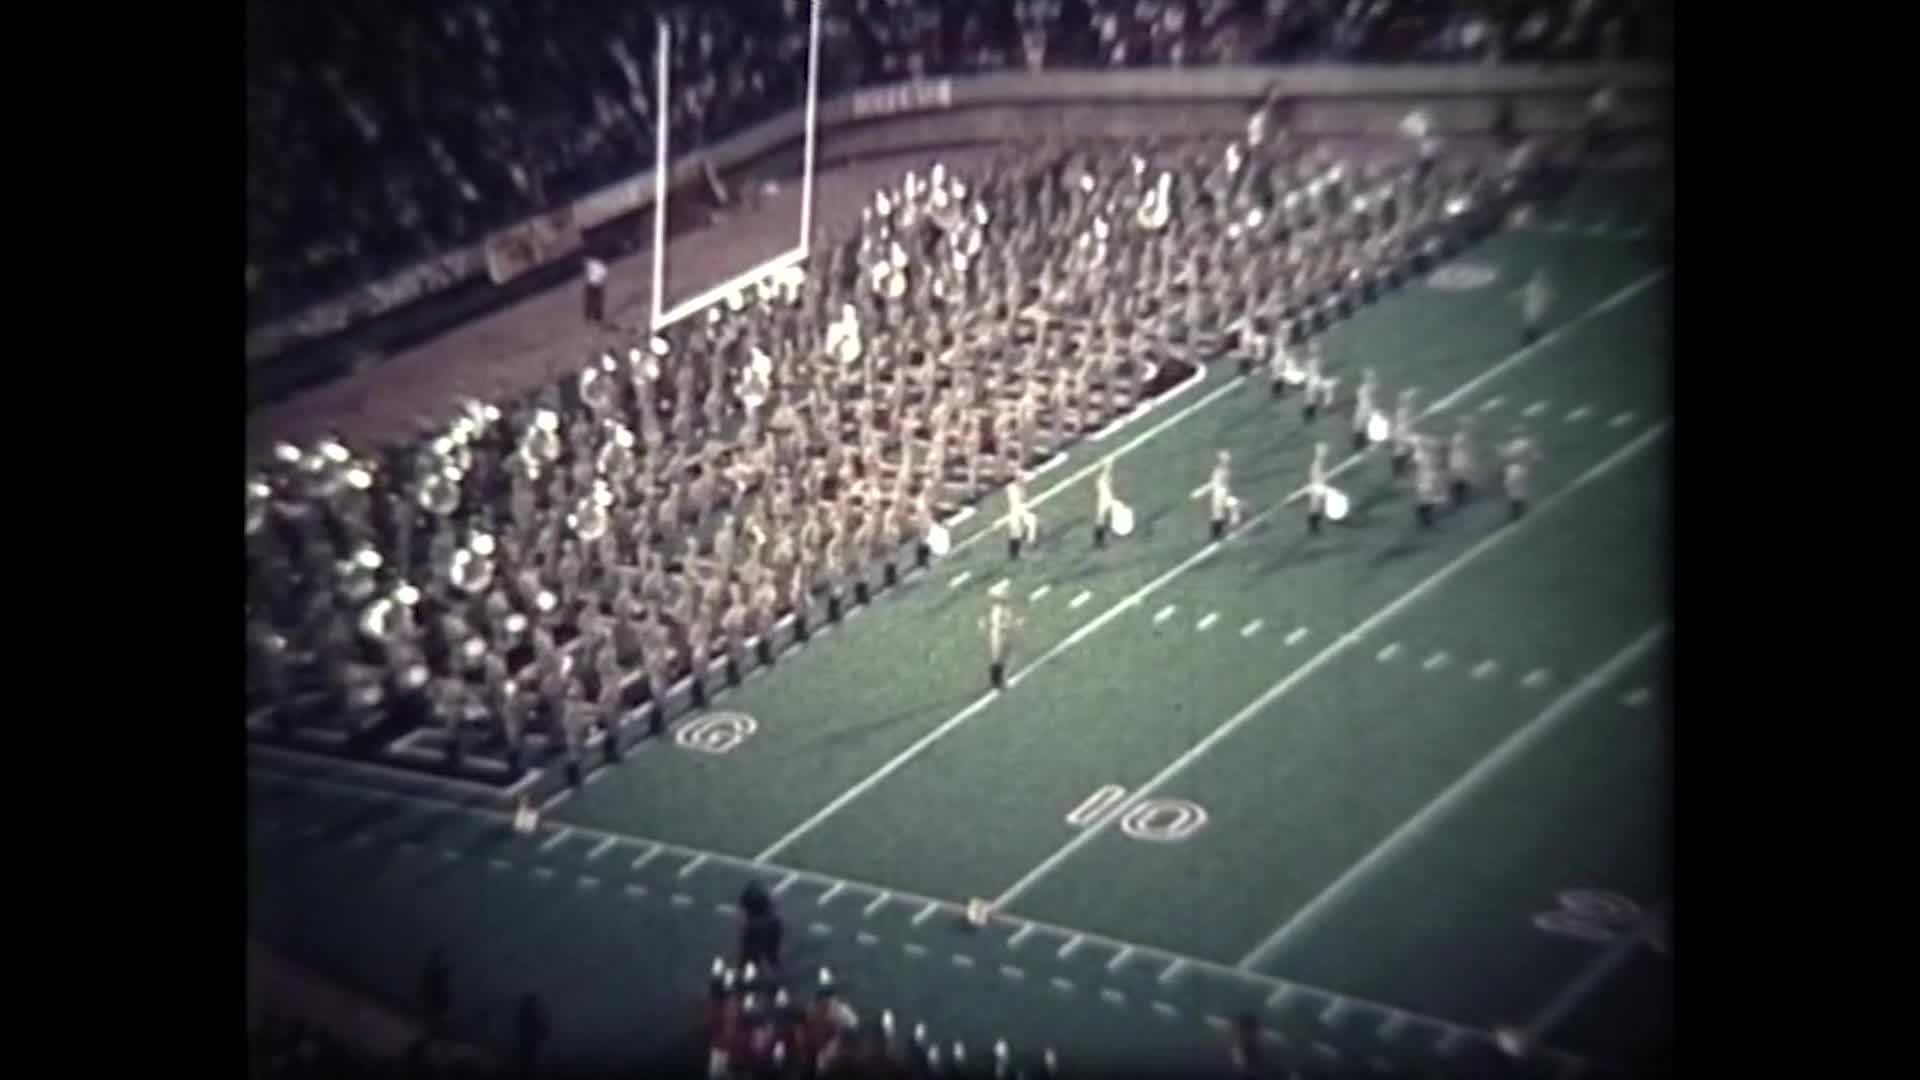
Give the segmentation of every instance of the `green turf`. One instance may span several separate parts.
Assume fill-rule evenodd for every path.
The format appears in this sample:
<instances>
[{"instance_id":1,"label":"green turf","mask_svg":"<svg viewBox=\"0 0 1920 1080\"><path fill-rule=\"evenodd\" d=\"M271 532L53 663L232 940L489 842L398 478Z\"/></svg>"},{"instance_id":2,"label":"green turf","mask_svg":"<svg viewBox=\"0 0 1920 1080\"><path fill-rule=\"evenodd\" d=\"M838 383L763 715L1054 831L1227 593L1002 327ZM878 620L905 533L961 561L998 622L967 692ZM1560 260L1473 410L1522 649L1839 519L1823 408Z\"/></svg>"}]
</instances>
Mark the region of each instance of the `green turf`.
<instances>
[{"instance_id":1,"label":"green turf","mask_svg":"<svg viewBox=\"0 0 1920 1080\"><path fill-rule=\"evenodd\" d=\"M1220 1061L1219 1019L1252 1011L1288 1069L1454 1069L1552 1076L1552 1063L1503 1064L1478 1042L1449 1046L1427 1016L1476 1025L1527 1018L1563 990L1592 949L1541 935L1527 920L1560 889L1585 884L1649 896L1659 891L1659 704L1625 710L1615 689L1596 695L1426 832L1361 878L1262 969L1306 984L1271 999L1273 982L1195 966L1168 975L1170 957L1072 937L1078 928L1231 965L1581 677L1662 616L1668 436L1517 527L1489 499L1419 535L1405 493L1371 460L1337 478L1359 504L1354 522L1307 542L1296 510L1226 545L1040 666L775 860L854 882L797 881L781 898L796 967L830 963L858 997L967 1040L977 1062L996 1036L1027 1048L1054 1041L1071 1062L1195 1067ZM1032 557L1010 567L999 535L968 547L715 704L755 716L759 732L726 756L649 743L558 808L538 837L512 836L498 821L369 794L254 779L249 912L256 932L325 973L404 1007L412 1002L426 947L444 943L455 958L459 1030L502 1045L517 994L537 988L555 1004L556 1048L577 1061L696 1051L687 1034L705 963L733 943L732 900L752 877L773 885L785 872L653 849L646 837L750 858L983 695L982 591L1004 575L1029 602L1016 672L1202 548L1205 505L1189 498L1220 447L1234 451L1236 488L1256 511L1300 486L1314 436L1346 455L1343 419L1303 430L1296 402L1271 403L1263 379L1235 388L1223 362L1200 384L1036 480L1036 494L1224 386L1223 395L1127 454L1116 475L1143 528L1099 555L1087 550L1093 485L1084 479L1037 509L1047 536ZM1518 346L1514 290L1537 265L1550 270L1565 331L1461 397L1488 437L1505 435L1534 402L1543 501L1670 415L1665 292L1656 285L1589 317L1586 313L1655 269L1650 240L1526 230L1501 236L1463 257L1499 270L1494 287L1457 293L1415 284L1335 329L1327 352L1345 377L1370 362L1389 393L1417 382L1427 403L1502 363ZM1198 800L1213 816L1184 844L1153 845L1109 831L1066 858L1013 903L1011 917L975 933L887 888L951 899L997 894L1073 838L1062 817L1104 782L1135 788L1354 626L1496 534L1500 538L1194 760L1161 794ZM1665 960L1648 952L1571 1013L1554 1041L1613 1059L1656 1037ZM1665 180L1612 179L1584 185L1542 221L1643 223L1666 195ZM1318 986L1415 1011L1407 1018L1324 995ZM956 535L975 537L1003 508L996 495ZM612 846L582 832L554 838L570 822L626 836ZM1024 930L1023 914L1066 928Z\"/></svg>"}]
</instances>

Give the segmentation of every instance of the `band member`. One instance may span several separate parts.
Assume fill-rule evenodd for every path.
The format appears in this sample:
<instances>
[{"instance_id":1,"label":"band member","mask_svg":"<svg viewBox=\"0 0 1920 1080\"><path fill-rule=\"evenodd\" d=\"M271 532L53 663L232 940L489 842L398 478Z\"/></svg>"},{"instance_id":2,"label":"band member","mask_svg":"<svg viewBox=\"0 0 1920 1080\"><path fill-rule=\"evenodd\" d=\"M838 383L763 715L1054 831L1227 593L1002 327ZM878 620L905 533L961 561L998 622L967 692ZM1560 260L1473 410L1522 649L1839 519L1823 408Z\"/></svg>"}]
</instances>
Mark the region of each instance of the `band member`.
<instances>
[{"instance_id":1,"label":"band member","mask_svg":"<svg viewBox=\"0 0 1920 1080\"><path fill-rule=\"evenodd\" d=\"M1518 430L1503 450L1504 464L1502 474L1503 491L1509 503L1510 519L1517 519L1525 513L1530 496L1531 467L1541 458L1531 438Z\"/></svg>"},{"instance_id":2,"label":"band member","mask_svg":"<svg viewBox=\"0 0 1920 1080\"><path fill-rule=\"evenodd\" d=\"M1211 536L1214 541L1222 540L1228 530L1237 526L1240 519L1241 504L1239 499L1232 494L1230 483L1230 452L1221 449L1218 453L1208 487L1210 506Z\"/></svg>"},{"instance_id":3,"label":"band member","mask_svg":"<svg viewBox=\"0 0 1920 1080\"><path fill-rule=\"evenodd\" d=\"M1551 287L1544 268L1536 270L1522 290L1523 340L1526 345L1531 345L1539 340L1552 297Z\"/></svg>"},{"instance_id":4,"label":"band member","mask_svg":"<svg viewBox=\"0 0 1920 1080\"><path fill-rule=\"evenodd\" d=\"M1455 505L1464 505L1472 495L1473 483L1472 479L1475 466L1471 432L1471 423L1469 418L1462 416L1449 442L1446 470L1449 475L1452 499Z\"/></svg>"},{"instance_id":5,"label":"band member","mask_svg":"<svg viewBox=\"0 0 1920 1080\"><path fill-rule=\"evenodd\" d=\"M987 633L990 659L990 683L994 689L1001 690L1006 688L1005 668L1012 633L1023 622L1012 612L1005 585L1000 584L990 591L990 608L980 624Z\"/></svg>"},{"instance_id":6,"label":"band member","mask_svg":"<svg viewBox=\"0 0 1920 1080\"><path fill-rule=\"evenodd\" d=\"M1287 349L1284 338L1276 336L1273 340L1269 363L1269 374L1272 398L1283 398L1290 382L1302 382L1303 372L1292 350ZM1312 410L1312 403L1309 399L1308 408Z\"/></svg>"},{"instance_id":7,"label":"band member","mask_svg":"<svg viewBox=\"0 0 1920 1080\"><path fill-rule=\"evenodd\" d=\"M1309 470L1308 493L1308 522L1309 532L1315 534L1319 532L1324 515L1327 485L1327 465L1328 447L1325 442L1316 442Z\"/></svg>"},{"instance_id":8,"label":"band member","mask_svg":"<svg viewBox=\"0 0 1920 1080\"><path fill-rule=\"evenodd\" d=\"M1339 379L1323 374L1324 353L1316 340L1307 347L1308 356L1304 379L1305 401L1302 418L1310 424L1323 409L1332 409Z\"/></svg>"},{"instance_id":9,"label":"band member","mask_svg":"<svg viewBox=\"0 0 1920 1080\"><path fill-rule=\"evenodd\" d=\"M1378 383L1373 368L1364 368L1361 380L1357 387L1353 420L1353 445L1356 450L1365 449L1369 444L1367 429L1368 422L1377 410Z\"/></svg>"},{"instance_id":10,"label":"band member","mask_svg":"<svg viewBox=\"0 0 1920 1080\"><path fill-rule=\"evenodd\" d=\"M1430 527L1446 500L1445 474L1441 466L1441 454L1438 440L1432 437L1416 435L1414 439L1413 461L1418 520L1422 526Z\"/></svg>"},{"instance_id":11,"label":"band member","mask_svg":"<svg viewBox=\"0 0 1920 1080\"><path fill-rule=\"evenodd\" d=\"M1116 501L1113 490L1112 472L1115 458L1110 455L1101 461L1096 477L1096 511L1093 538L1095 548L1104 548L1113 507Z\"/></svg>"},{"instance_id":12,"label":"band member","mask_svg":"<svg viewBox=\"0 0 1920 1080\"><path fill-rule=\"evenodd\" d=\"M1009 541L1008 548L1010 559L1019 559L1025 546L1037 541L1038 529L1037 518L1029 508L1026 489L1027 474L1022 470L1017 472L1007 488Z\"/></svg>"},{"instance_id":13,"label":"band member","mask_svg":"<svg viewBox=\"0 0 1920 1080\"><path fill-rule=\"evenodd\" d=\"M1414 408L1417 397L1417 389L1407 388L1399 393L1391 428L1391 455L1393 474L1397 476L1404 475L1411 463L1419 437L1414 428L1415 413Z\"/></svg>"}]
</instances>

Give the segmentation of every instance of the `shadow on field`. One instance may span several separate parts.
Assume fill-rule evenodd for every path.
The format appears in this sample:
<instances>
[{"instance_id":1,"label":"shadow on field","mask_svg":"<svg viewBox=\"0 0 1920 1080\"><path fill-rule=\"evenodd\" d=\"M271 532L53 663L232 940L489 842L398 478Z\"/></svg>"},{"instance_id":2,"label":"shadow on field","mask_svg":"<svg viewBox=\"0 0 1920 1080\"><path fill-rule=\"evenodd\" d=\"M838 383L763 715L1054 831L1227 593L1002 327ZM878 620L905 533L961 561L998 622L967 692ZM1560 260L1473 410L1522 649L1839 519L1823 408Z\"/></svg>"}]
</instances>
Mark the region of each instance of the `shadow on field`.
<instances>
[{"instance_id":1,"label":"shadow on field","mask_svg":"<svg viewBox=\"0 0 1920 1080\"><path fill-rule=\"evenodd\" d=\"M836 747L932 714L955 712L964 707L989 690L984 643L980 651L979 685L963 694L952 695L916 703L891 714L874 718L863 722L841 725L819 735L811 741L817 746Z\"/></svg>"}]
</instances>

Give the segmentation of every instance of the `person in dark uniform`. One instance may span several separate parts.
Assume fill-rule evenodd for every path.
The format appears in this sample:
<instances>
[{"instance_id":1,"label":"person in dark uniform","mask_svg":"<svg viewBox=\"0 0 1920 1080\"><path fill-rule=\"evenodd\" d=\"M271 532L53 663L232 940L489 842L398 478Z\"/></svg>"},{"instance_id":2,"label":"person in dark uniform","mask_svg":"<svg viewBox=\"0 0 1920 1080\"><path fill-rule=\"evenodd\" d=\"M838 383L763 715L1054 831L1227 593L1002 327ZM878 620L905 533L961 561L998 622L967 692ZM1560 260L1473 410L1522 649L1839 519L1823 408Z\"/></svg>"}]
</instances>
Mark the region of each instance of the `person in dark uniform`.
<instances>
[{"instance_id":1,"label":"person in dark uniform","mask_svg":"<svg viewBox=\"0 0 1920 1080\"><path fill-rule=\"evenodd\" d=\"M596 325L603 325L605 320L605 299L608 268L597 256L588 255L584 263L584 312L587 322Z\"/></svg>"},{"instance_id":2,"label":"person in dark uniform","mask_svg":"<svg viewBox=\"0 0 1920 1080\"><path fill-rule=\"evenodd\" d=\"M739 966L744 970L749 963L764 971L776 972L780 969L784 929L782 921L774 909L772 898L758 882L750 882L742 893L740 907L744 914L739 951Z\"/></svg>"},{"instance_id":3,"label":"person in dark uniform","mask_svg":"<svg viewBox=\"0 0 1920 1080\"><path fill-rule=\"evenodd\" d=\"M516 1014L516 1052L518 1075L523 1080L530 1080L535 1074L539 1050L551 1033L547 1013L543 1003L537 994L529 993L522 997Z\"/></svg>"}]
</instances>

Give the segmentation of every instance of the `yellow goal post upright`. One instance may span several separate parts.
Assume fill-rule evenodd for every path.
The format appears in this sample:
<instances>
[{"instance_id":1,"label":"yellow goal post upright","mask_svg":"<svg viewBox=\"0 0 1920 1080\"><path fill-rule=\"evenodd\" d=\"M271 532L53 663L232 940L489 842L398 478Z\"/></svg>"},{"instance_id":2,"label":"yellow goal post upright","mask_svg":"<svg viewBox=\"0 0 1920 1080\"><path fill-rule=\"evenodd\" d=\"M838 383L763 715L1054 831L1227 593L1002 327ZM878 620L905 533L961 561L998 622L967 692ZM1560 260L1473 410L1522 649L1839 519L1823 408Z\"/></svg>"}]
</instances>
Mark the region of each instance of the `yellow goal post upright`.
<instances>
[{"instance_id":1,"label":"yellow goal post upright","mask_svg":"<svg viewBox=\"0 0 1920 1080\"><path fill-rule=\"evenodd\" d=\"M694 315L793 266L802 265L810 253L813 212L819 90L819 52L823 9L831 0L808 0L808 36L804 107L803 150L798 237L792 247L716 285L667 308L665 304L667 229L673 173L670 140L672 27L665 14L656 15L656 83L655 182L650 320L652 334Z\"/></svg>"}]
</instances>

